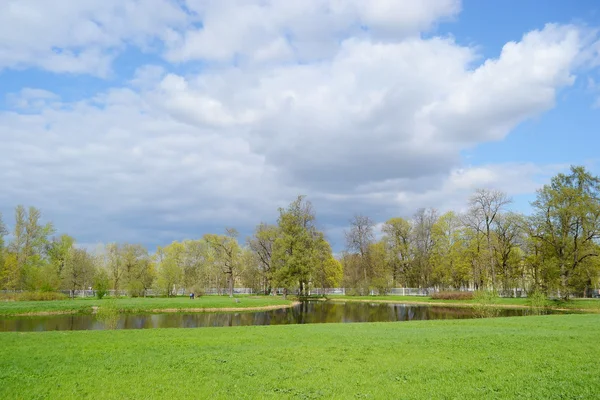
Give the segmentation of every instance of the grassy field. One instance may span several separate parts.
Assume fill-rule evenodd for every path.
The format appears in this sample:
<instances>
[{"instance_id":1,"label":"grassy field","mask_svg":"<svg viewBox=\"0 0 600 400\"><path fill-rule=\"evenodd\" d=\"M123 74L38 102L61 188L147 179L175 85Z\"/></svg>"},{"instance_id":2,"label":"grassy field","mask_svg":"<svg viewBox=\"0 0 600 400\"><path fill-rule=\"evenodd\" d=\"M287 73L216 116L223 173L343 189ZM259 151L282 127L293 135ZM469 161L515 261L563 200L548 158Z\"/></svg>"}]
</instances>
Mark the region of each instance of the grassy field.
<instances>
[{"instance_id":1,"label":"grassy field","mask_svg":"<svg viewBox=\"0 0 600 400\"><path fill-rule=\"evenodd\" d=\"M427 296L396 296L392 295L386 296L354 296L332 295L328 297L330 300L359 301L367 300L376 302L381 301L389 302L390 301L402 303L425 303L435 305L443 304L448 305L456 305L471 306L477 304L477 300L449 300L433 299ZM574 310L583 310L593 312L600 312L600 299L574 299L566 302L557 300L548 300L547 304L550 308ZM500 307L504 306L511 307L530 307L530 300L526 298L497 298L494 305Z\"/></svg>"},{"instance_id":2,"label":"grassy field","mask_svg":"<svg viewBox=\"0 0 600 400\"><path fill-rule=\"evenodd\" d=\"M245 399L268 398L314 399L327 398L346 399L365 398L448 399L457 398L597 399L600 393L600 315L581 314L465 320L425 321L394 323L328 324L226 328L54 332L32 333L0 333L0 399L83 398L146 398Z\"/></svg>"},{"instance_id":3,"label":"grassy field","mask_svg":"<svg viewBox=\"0 0 600 400\"><path fill-rule=\"evenodd\" d=\"M227 308L248 308L284 305L290 305L291 301L272 296L242 296L236 297L237 303L232 299L226 296L206 296L191 300L187 297L163 298L121 298L111 299L79 298L66 300L46 301L0 301L0 315L6 316L33 313L91 313L94 307L100 307L108 305L115 307L121 312L159 312L180 310L185 311L200 311L200 309Z\"/></svg>"}]
</instances>

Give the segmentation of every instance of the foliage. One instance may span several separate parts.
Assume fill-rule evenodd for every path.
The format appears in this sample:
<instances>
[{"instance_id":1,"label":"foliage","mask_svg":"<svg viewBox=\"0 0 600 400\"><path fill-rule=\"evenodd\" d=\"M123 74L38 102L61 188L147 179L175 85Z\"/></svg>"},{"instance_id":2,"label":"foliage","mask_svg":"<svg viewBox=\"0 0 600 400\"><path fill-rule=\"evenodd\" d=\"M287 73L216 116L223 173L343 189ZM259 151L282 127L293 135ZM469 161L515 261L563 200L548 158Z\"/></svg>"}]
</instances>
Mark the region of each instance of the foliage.
<instances>
[{"instance_id":1,"label":"foliage","mask_svg":"<svg viewBox=\"0 0 600 400\"><path fill-rule=\"evenodd\" d=\"M499 312L499 308L497 306L499 303L499 298L496 292L492 291L484 290L480 290L474 293L473 298L475 302L473 306L475 311L476 316L483 318L494 317L498 316Z\"/></svg>"},{"instance_id":2,"label":"foliage","mask_svg":"<svg viewBox=\"0 0 600 400\"><path fill-rule=\"evenodd\" d=\"M368 294L373 290L385 295L391 287L415 287L449 291L469 289L499 291L504 297L540 290L552 297L559 295L565 300L572 296L584 296L600 288L600 179L581 167L572 167L568 173L558 174L538 192L532 216L525 216L505 210L510 200L503 192L480 188L472 194L465 213L447 212L440 216L435 209L420 209L410 218L392 218L381 225L381 238L374 220L358 213L350 222L350 229L345 232L346 248L336 258L324 232L319 229L314 208L306 197L301 196L281 210L276 224L260 223L250 238L241 242L235 229L229 228L222 234L206 234L202 238L177 242L158 247L153 253L139 243L112 243L92 251L81 248L70 235L56 234L52 224L44 222L40 211L33 207L17 206L10 230L0 214L0 290L57 291L86 289L93 286L101 296L112 288L118 295L145 296L150 288L165 296L212 288L227 289L232 296L233 286L244 286L270 294L274 288L305 295L313 288L342 286L358 295ZM103 278L99 287L98 276Z\"/></svg>"},{"instance_id":3,"label":"foliage","mask_svg":"<svg viewBox=\"0 0 600 400\"><path fill-rule=\"evenodd\" d=\"M116 329L119 319L119 309L116 300L112 299L103 301L101 305L97 309L96 314L96 318L100 321L104 323L108 329Z\"/></svg>"},{"instance_id":4,"label":"foliage","mask_svg":"<svg viewBox=\"0 0 600 400\"><path fill-rule=\"evenodd\" d=\"M93 288L95 292L96 298L100 299L104 298L108 292L110 283L108 274L105 269L101 268L97 270L97 271L94 277L93 284Z\"/></svg>"},{"instance_id":5,"label":"foliage","mask_svg":"<svg viewBox=\"0 0 600 400\"><path fill-rule=\"evenodd\" d=\"M62 293L58 292L46 292L30 292L10 293L0 294L0 300L25 301L49 301L64 300L68 298L68 296Z\"/></svg>"},{"instance_id":6,"label":"foliage","mask_svg":"<svg viewBox=\"0 0 600 400\"><path fill-rule=\"evenodd\" d=\"M546 295L540 290L538 290L528 293L528 297L527 297L530 308L532 314L540 314L543 310L549 306L549 303Z\"/></svg>"},{"instance_id":7,"label":"foliage","mask_svg":"<svg viewBox=\"0 0 600 400\"><path fill-rule=\"evenodd\" d=\"M432 293L431 297L432 299L451 300L471 300L475 299L473 292L459 291L444 291L440 292Z\"/></svg>"}]
</instances>

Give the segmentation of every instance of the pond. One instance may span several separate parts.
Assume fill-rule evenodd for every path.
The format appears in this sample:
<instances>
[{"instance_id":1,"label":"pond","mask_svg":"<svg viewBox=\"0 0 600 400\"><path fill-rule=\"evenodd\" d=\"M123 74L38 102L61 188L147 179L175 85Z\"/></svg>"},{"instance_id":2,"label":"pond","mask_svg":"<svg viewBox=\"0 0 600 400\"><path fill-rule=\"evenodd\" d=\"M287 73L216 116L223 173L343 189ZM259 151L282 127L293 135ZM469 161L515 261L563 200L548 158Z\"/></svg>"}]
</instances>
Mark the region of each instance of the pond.
<instances>
[{"instance_id":1,"label":"pond","mask_svg":"<svg viewBox=\"0 0 600 400\"><path fill-rule=\"evenodd\" d=\"M421 320L475 318L475 311L471 308L431 306L408 304L353 302L305 301L293 308L254 312L221 313L217 312L207 313L122 314L118 315L115 319L109 320L98 319L95 315L85 315L81 314L0 318L0 331L48 331L120 329L179 328L219 327L234 326L326 323L387 322ZM530 314L528 309L501 309L498 316L521 316Z\"/></svg>"}]
</instances>

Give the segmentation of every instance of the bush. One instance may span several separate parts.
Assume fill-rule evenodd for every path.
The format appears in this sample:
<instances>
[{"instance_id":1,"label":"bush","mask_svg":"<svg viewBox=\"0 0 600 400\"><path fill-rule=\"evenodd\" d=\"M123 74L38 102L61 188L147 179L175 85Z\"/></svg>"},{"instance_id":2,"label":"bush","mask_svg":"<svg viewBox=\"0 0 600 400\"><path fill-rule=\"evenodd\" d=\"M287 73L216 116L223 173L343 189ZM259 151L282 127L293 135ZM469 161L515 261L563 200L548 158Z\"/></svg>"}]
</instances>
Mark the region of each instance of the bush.
<instances>
[{"instance_id":1,"label":"bush","mask_svg":"<svg viewBox=\"0 0 600 400\"><path fill-rule=\"evenodd\" d=\"M68 296L62 293L58 292L21 292L19 293L4 293L0 294L0 300L7 301L40 301L63 300L68 299Z\"/></svg>"},{"instance_id":2,"label":"bush","mask_svg":"<svg viewBox=\"0 0 600 400\"><path fill-rule=\"evenodd\" d=\"M130 297L143 297L145 293L145 289L142 283L135 281L137 282L132 282L127 286L127 290Z\"/></svg>"},{"instance_id":3,"label":"bush","mask_svg":"<svg viewBox=\"0 0 600 400\"><path fill-rule=\"evenodd\" d=\"M431 295L431 299L450 300L471 300L475 298L473 292L457 291L444 291L442 292L438 292Z\"/></svg>"},{"instance_id":4,"label":"bush","mask_svg":"<svg viewBox=\"0 0 600 400\"><path fill-rule=\"evenodd\" d=\"M115 300L107 300L97 309L96 314L96 318L100 321L104 323L108 329L116 329L119 319L119 309L116 304Z\"/></svg>"},{"instance_id":5,"label":"bush","mask_svg":"<svg viewBox=\"0 0 600 400\"><path fill-rule=\"evenodd\" d=\"M544 309L549 305L547 297L541 290L534 290L528 294L528 301L530 308L531 313L535 315L542 314Z\"/></svg>"},{"instance_id":6,"label":"bush","mask_svg":"<svg viewBox=\"0 0 600 400\"><path fill-rule=\"evenodd\" d=\"M94 277L93 290L94 288L97 299L101 299L107 294L110 285L110 281L107 273L104 269L100 268Z\"/></svg>"},{"instance_id":7,"label":"bush","mask_svg":"<svg viewBox=\"0 0 600 400\"><path fill-rule=\"evenodd\" d=\"M203 287L195 286L192 290L194 294L195 298L199 298L205 295L204 289Z\"/></svg>"},{"instance_id":8,"label":"bush","mask_svg":"<svg viewBox=\"0 0 600 400\"><path fill-rule=\"evenodd\" d=\"M494 317L498 316L500 312L499 308L494 306L498 303L498 296L496 292L484 290L481 290L474 293L474 299L476 302L474 306L474 309L476 317L484 318L487 317Z\"/></svg>"},{"instance_id":9,"label":"bush","mask_svg":"<svg viewBox=\"0 0 600 400\"><path fill-rule=\"evenodd\" d=\"M17 295L15 300L20 301L44 301L63 300L68 299L68 296L62 293L56 292L22 292Z\"/></svg>"}]
</instances>

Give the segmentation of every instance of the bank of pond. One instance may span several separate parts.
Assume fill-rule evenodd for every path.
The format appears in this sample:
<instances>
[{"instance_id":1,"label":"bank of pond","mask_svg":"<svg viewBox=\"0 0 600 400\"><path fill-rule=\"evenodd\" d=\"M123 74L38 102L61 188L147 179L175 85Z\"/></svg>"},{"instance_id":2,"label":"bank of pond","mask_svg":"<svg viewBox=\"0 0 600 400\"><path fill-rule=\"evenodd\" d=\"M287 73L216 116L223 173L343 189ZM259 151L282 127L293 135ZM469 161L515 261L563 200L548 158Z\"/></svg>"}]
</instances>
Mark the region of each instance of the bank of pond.
<instances>
[{"instance_id":1,"label":"bank of pond","mask_svg":"<svg viewBox=\"0 0 600 400\"><path fill-rule=\"evenodd\" d=\"M0 317L0 331L13 331L17 332L121 329L186 328L267 325L309 324L329 323L392 322L422 320L466 319L487 316L497 316L501 317L564 313L556 310L534 310L526 308L488 308L484 310L473 307L436 306L415 304L341 301L313 301L295 302L291 307L258 311L212 312L195 312L143 313L113 313L69 314L34 316L8 316Z\"/></svg>"}]
</instances>

